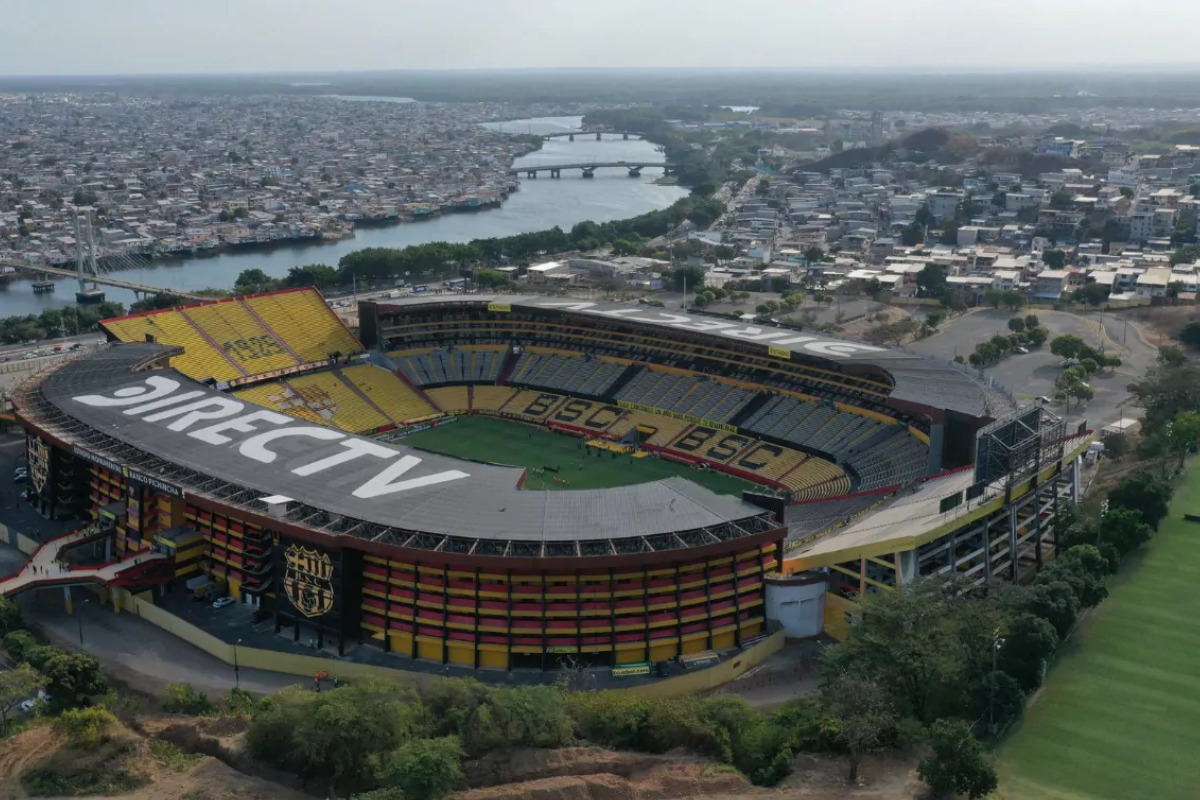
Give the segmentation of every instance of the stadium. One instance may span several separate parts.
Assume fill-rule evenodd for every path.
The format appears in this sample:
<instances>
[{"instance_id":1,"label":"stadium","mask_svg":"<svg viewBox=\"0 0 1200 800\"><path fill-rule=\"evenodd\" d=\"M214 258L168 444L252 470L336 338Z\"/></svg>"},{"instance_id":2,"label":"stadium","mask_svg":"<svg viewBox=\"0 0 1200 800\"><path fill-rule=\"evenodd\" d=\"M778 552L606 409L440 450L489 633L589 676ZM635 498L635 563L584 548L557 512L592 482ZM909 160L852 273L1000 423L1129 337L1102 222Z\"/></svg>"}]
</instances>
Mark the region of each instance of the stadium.
<instances>
[{"instance_id":1,"label":"stadium","mask_svg":"<svg viewBox=\"0 0 1200 800\"><path fill-rule=\"evenodd\" d=\"M960 365L782 326L634 305L534 296L448 295L360 302L356 337L314 289L300 289L227 299L106 320L109 346L61 364L21 385L13 403L27 434L35 504L45 516L90 519L80 538L106 537L111 565L87 575L118 589L166 596L210 583L274 623L274 633L345 652L364 646L408 660L503 670L610 666L617 675L648 674L655 663L701 664L781 628L790 635L845 634L859 596L926 575L960 575L973 580L1024 580L1054 555L1052 520L1061 499L1076 496L1089 430L1071 430L1039 406L1020 408L1005 391Z\"/></svg>"}]
</instances>

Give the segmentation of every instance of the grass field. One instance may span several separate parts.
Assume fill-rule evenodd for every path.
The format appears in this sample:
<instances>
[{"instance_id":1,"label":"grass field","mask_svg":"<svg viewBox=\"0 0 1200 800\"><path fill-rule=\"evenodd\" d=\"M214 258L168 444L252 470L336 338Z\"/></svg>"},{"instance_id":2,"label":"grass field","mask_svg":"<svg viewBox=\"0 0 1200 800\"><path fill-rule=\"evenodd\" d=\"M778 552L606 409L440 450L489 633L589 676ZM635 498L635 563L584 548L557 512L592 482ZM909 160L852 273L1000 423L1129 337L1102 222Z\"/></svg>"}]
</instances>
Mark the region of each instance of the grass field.
<instances>
[{"instance_id":1,"label":"grass field","mask_svg":"<svg viewBox=\"0 0 1200 800\"><path fill-rule=\"evenodd\" d=\"M1107 798L1115 800L1180 800L1200 797L1200 524L1183 521L1183 512L1200 512L1200 462L1196 463L1178 489L1171 513L1138 563L1129 563L1110 586L1111 595L1094 612L1053 670L1026 717L1000 750L1000 794L1005 800Z\"/></svg>"},{"instance_id":2,"label":"grass field","mask_svg":"<svg viewBox=\"0 0 1200 800\"><path fill-rule=\"evenodd\" d=\"M717 493L738 495L755 484L711 470L699 470L662 459L650 457L638 459L625 455L614 457L609 453L581 447L583 440L579 437L553 432L534 426L495 418L473 416L459 418L457 422L417 433L407 439L406 444L444 454L532 469L547 466L559 467L567 486L551 482L551 472L542 477L529 473L523 487L530 490L606 488L650 482L674 476L683 476Z\"/></svg>"}]
</instances>

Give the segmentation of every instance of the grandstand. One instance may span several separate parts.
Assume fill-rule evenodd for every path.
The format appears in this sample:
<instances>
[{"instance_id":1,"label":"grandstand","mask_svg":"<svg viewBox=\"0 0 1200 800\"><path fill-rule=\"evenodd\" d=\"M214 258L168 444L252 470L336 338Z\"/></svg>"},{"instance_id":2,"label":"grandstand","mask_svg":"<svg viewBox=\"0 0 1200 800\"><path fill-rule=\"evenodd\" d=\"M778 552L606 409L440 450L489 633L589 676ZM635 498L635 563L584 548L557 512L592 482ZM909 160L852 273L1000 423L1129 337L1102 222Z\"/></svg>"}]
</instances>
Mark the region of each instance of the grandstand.
<instances>
[{"instance_id":1,"label":"grandstand","mask_svg":"<svg viewBox=\"0 0 1200 800\"><path fill-rule=\"evenodd\" d=\"M261 384L235 391L235 396L311 420L321 420L351 433L370 433L442 415L393 374L374 365L357 365L345 368L294 375L284 380Z\"/></svg>"},{"instance_id":2,"label":"grandstand","mask_svg":"<svg viewBox=\"0 0 1200 800\"><path fill-rule=\"evenodd\" d=\"M413 384L424 387L431 387L449 384L494 383L507 353L507 349L475 346L392 352L387 355Z\"/></svg>"},{"instance_id":3,"label":"grandstand","mask_svg":"<svg viewBox=\"0 0 1200 800\"><path fill-rule=\"evenodd\" d=\"M360 305L365 353L314 290L301 290L203 304L105 321L115 345L66 363L23 385L12 401L28 435L30 464L41 454L47 480L28 494L42 514L82 513L111 529L119 556L161 543L177 533L199 537L204 558L174 565L177 576L203 571L233 597L273 617L276 630L323 647L378 649L359 660L413 659L468 668L555 670L563 661L649 672L651 663L757 641L790 592L823 592L822 602L795 607L826 610L826 630L837 636L853 616L852 598L929 574L1021 581L1054 555L1050 527L1059 501L1078 491L1076 456L1088 442L1084 433L1000 488L975 477L976 436L986 435L1000 391L962 371L912 355L787 328L572 299L454 296ZM780 589L778 573L802 572L805 577ZM1049 442L1062 441L1061 421L1047 428ZM275 409L291 419L266 416L249 404Z\"/></svg>"},{"instance_id":4,"label":"grandstand","mask_svg":"<svg viewBox=\"0 0 1200 800\"><path fill-rule=\"evenodd\" d=\"M726 422L737 414L756 395L755 391L728 384L702 375L677 373L650 368L643 370L615 394L617 400L719 422Z\"/></svg>"},{"instance_id":5,"label":"grandstand","mask_svg":"<svg viewBox=\"0 0 1200 800\"><path fill-rule=\"evenodd\" d=\"M325 361L335 354L346 356L362 352L362 346L333 313L315 289L303 288L136 314L104 321L102 325L117 340L127 342L153 341L184 348L183 354L174 358L173 365L189 377L229 382L279 370L287 370Z\"/></svg>"}]
</instances>

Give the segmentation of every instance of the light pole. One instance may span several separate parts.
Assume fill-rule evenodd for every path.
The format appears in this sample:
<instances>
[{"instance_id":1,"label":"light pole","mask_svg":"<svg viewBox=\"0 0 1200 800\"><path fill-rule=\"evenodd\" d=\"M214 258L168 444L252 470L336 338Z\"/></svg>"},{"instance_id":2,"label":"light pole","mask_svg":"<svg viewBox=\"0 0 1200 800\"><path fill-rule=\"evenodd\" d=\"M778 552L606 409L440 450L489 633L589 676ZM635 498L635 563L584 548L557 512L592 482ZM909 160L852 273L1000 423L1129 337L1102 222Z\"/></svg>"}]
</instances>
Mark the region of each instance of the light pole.
<instances>
[{"instance_id":1,"label":"light pole","mask_svg":"<svg viewBox=\"0 0 1200 800\"><path fill-rule=\"evenodd\" d=\"M240 689L240 671L237 653L237 646L243 641L240 638L235 641L233 648L235 681L235 686Z\"/></svg>"},{"instance_id":2,"label":"light pole","mask_svg":"<svg viewBox=\"0 0 1200 800\"><path fill-rule=\"evenodd\" d=\"M85 598L79 605L76 615L80 645L82 649L84 644L84 640L82 626L82 620L83 608L88 604L89 600Z\"/></svg>"},{"instance_id":3,"label":"light pole","mask_svg":"<svg viewBox=\"0 0 1200 800\"><path fill-rule=\"evenodd\" d=\"M996 730L994 715L995 707L996 679L997 671L997 658L998 652L1005 640L1000 637L1000 628L998 627L993 631L992 672L990 677L989 718L989 734L994 735Z\"/></svg>"}]
</instances>

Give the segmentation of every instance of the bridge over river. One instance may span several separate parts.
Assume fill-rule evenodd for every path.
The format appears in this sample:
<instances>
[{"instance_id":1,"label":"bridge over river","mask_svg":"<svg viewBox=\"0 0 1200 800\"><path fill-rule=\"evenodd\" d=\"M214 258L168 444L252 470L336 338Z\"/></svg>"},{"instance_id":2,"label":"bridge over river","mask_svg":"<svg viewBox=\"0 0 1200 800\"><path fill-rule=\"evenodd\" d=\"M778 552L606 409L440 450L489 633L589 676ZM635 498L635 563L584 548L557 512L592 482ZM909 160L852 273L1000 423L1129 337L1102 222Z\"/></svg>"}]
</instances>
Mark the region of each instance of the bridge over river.
<instances>
[{"instance_id":1,"label":"bridge over river","mask_svg":"<svg viewBox=\"0 0 1200 800\"><path fill-rule=\"evenodd\" d=\"M615 131L568 131L541 135L543 140L548 140L558 138L568 138L569 141L574 141L576 136L585 137L594 135L596 141L601 141L605 135L614 137L619 136L624 140L635 139L642 139L641 135L633 132Z\"/></svg>"},{"instance_id":2,"label":"bridge over river","mask_svg":"<svg viewBox=\"0 0 1200 800\"><path fill-rule=\"evenodd\" d=\"M524 166L507 170L508 175L519 175L523 174L528 178L536 178L538 172L548 172L551 178L560 178L562 170L581 170L583 178L592 178L597 169L608 168L627 168L630 177L638 177L643 169L650 168L662 168L665 174L670 174L675 167L666 162L632 161L617 161L615 162L591 162L550 165Z\"/></svg>"},{"instance_id":3,"label":"bridge over river","mask_svg":"<svg viewBox=\"0 0 1200 800\"><path fill-rule=\"evenodd\" d=\"M138 294L171 294L190 300L200 300L209 299L202 296L174 289L168 289L121 279L103 271L94 274L66 268L25 262L0 259L0 266L6 266L51 276L78 279L84 282L130 290ZM87 301L81 296L87 294L81 285L81 290L78 296L83 303ZM101 295L98 299L103 299Z\"/></svg>"}]
</instances>

